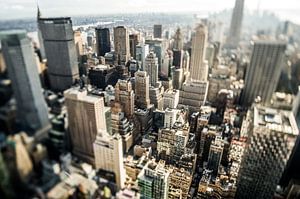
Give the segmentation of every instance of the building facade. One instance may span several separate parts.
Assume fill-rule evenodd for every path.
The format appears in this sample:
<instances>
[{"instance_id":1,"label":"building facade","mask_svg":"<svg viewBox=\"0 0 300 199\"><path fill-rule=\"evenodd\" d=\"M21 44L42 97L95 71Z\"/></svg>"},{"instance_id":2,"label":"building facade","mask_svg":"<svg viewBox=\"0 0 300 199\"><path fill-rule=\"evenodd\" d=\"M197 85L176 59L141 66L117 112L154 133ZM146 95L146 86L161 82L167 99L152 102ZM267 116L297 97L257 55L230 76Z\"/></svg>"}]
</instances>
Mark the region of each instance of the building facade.
<instances>
[{"instance_id":1,"label":"building facade","mask_svg":"<svg viewBox=\"0 0 300 199\"><path fill-rule=\"evenodd\" d=\"M33 48L29 39L26 35L26 31L18 31L12 32L0 32L0 38L2 47L2 51L6 66L7 66L8 75L11 81L14 94L17 104L17 117L19 122L24 130L28 130L29 133L34 133L39 130L44 129L49 129L50 125L48 117L48 113L47 106L45 102L39 77L38 73L37 60L34 54Z\"/></svg>"},{"instance_id":2,"label":"building facade","mask_svg":"<svg viewBox=\"0 0 300 199\"><path fill-rule=\"evenodd\" d=\"M79 76L78 60L76 50L73 31L72 22L71 18L68 17L64 18L40 18L38 22L40 30L41 31L46 54L48 69L48 73L50 84L51 89L54 91L63 91L71 87L75 81Z\"/></svg>"},{"instance_id":3,"label":"building facade","mask_svg":"<svg viewBox=\"0 0 300 199\"><path fill-rule=\"evenodd\" d=\"M114 50L118 57L119 64L124 65L130 60L130 52L129 35L128 30L126 27L122 26L117 26L119 27L114 27Z\"/></svg>"},{"instance_id":4,"label":"building facade","mask_svg":"<svg viewBox=\"0 0 300 199\"><path fill-rule=\"evenodd\" d=\"M286 45L284 43L267 41L258 41L254 43L249 67L247 67L246 75L245 84L242 95L242 103L248 106L256 100L259 95L261 102L266 104L270 103L271 98L277 87L282 67L285 49L286 49Z\"/></svg>"}]
</instances>

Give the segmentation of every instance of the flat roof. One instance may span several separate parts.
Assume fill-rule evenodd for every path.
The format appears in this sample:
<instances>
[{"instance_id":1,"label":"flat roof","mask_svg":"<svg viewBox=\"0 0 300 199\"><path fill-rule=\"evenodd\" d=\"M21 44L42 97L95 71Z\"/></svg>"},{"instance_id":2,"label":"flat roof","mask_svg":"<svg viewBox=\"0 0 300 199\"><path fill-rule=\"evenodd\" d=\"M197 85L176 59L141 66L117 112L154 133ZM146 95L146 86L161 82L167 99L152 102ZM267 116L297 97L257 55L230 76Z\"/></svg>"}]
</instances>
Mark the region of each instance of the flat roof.
<instances>
[{"instance_id":1,"label":"flat roof","mask_svg":"<svg viewBox=\"0 0 300 199\"><path fill-rule=\"evenodd\" d=\"M254 126L264 126L269 129L272 130L281 132L289 134L298 135L299 133L297 126L296 121L292 112L290 111L272 108L259 105L254 106Z\"/></svg>"}]
</instances>

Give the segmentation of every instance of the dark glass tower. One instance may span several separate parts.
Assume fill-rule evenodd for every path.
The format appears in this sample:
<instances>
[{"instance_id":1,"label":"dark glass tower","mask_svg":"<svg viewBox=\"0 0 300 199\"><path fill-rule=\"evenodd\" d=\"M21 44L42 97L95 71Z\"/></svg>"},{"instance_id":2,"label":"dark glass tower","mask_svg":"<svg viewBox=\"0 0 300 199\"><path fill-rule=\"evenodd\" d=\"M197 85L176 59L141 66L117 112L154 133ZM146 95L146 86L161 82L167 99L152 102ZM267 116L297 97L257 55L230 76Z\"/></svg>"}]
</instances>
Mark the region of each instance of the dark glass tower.
<instances>
[{"instance_id":1,"label":"dark glass tower","mask_svg":"<svg viewBox=\"0 0 300 199\"><path fill-rule=\"evenodd\" d=\"M96 36L97 54L99 56L103 56L107 53L111 51L110 33L109 29L107 28L96 28L95 30Z\"/></svg>"}]
</instances>

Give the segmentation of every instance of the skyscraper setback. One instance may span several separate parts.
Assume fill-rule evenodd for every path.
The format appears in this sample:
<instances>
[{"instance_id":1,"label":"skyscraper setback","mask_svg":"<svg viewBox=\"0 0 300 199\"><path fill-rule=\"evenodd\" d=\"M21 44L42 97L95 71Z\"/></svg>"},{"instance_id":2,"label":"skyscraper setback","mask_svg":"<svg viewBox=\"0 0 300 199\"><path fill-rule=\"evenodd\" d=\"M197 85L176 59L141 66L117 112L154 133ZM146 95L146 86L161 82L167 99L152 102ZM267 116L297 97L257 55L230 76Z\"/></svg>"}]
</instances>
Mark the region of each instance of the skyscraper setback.
<instances>
[{"instance_id":1,"label":"skyscraper setback","mask_svg":"<svg viewBox=\"0 0 300 199\"><path fill-rule=\"evenodd\" d=\"M150 85L154 87L156 87L156 85L158 82L158 59L155 54L156 53L150 52L147 56L145 60L145 67L144 65L145 70L149 76L150 78Z\"/></svg>"},{"instance_id":2,"label":"skyscraper setback","mask_svg":"<svg viewBox=\"0 0 300 199\"><path fill-rule=\"evenodd\" d=\"M245 85L242 96L242 101L244 105L250 105L259 96L263 103L270 103L271 98L277 87L282 67L283 62L284 54L286 47L285 43L272 41L258 41L254 43L249 67L247 67L245 82Z\"/></svg>"},{"instance_id":3,"label":"skyscraper setback","mask_svg":"<svg viewBox=\"0 0 300 199\"><path fill-rule=\"evenodd\" d=\"M192 53L191 58L190 75L190 79L193 81L207 81L208 73L208 66L205 62L205 58L207 43L207 28L205 25L201 24L197 26L195 34L192 39Z\"/></svg>"},{"instance_id":4,"label":"skyscraper setback","mask_svg":"<svg viewBox=\"0 0 300 199\"><path fill-rule=\"evenodd\" d=\"M79 76L78 62L77 57L74 39L74 35L72 27L72 22L71 18L67 17L65 18L39 18L38 22L44 43L48 66L48 74L50 82L51 89L55 91L63 91L67 89L72 86L72 85Z\"/></svg>"},{"instance_id":5,"label":"skyscraper setback","mask_svg":"<svg viewBox=\"0 0 300 199\"><path fill-rule=\"evenodd\" d=\"M234 9L233 10L230 27L228 38L228 40L227 42L229 47L234 48L235 48L238 46L240 39L242 29L242 25L244 8L244 1L246 0L236 0Z\"/></svg>"},{"instance_id":6,"label":"skyscraper setback","mask_svg":"<svg viewBox=\"0 0 300 199\"><path fill-rule=\"evenodd\" d=\"M48 118L48 112L47 108L42 92L42 90L37 68L37 60L34 54L32 45L29 39L26 35L26 31L10 31L8 32L0 32L0 38L4 57L5 63L7 67L9 78L11 78L14 95L17 102L17 106L18 110L17 114L18 120L22 127L32 134L42 129L46 130L50 124Z\"/></svg>"},{"instance_id":7,"label":"skyscraper setback","mask_svg":"<svg viewBox=\"0 0 300 199\"><path fill-rule=\"evenodd\" d=\"M96 37L97 55L99 56L103 56L107 53L111 51L110 33L109 29L107 28L103 28L99 27L95 29Z\"/></svg>"}]
</instances>

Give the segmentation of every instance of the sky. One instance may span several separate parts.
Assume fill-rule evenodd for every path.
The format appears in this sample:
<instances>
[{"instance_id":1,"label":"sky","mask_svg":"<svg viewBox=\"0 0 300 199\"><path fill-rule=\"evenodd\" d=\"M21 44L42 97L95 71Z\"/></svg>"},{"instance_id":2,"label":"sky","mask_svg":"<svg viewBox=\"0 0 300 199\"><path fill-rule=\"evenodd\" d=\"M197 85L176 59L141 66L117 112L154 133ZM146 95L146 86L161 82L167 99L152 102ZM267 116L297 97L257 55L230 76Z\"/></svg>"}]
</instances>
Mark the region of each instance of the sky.
<instances>
[{"instance_id":1,"label":"sky","mask_svg":"<svg viewBox=\"0 0 300 199\"><path fill-rule=\"evenodd\" d=\"M191 12L204 11L213 12L233 8L235 0L0 0L0 19L8 19L31 18L36 17L36 7L38 1L43 16L48 17L83 15L111 14L115 13L158 12ZM280 17L285 20L287 19L300 24L300 4L299 0L245 0L246 9L257 10L258 6L262 10L271 10Z\"/></svg>"}]
</instances>

